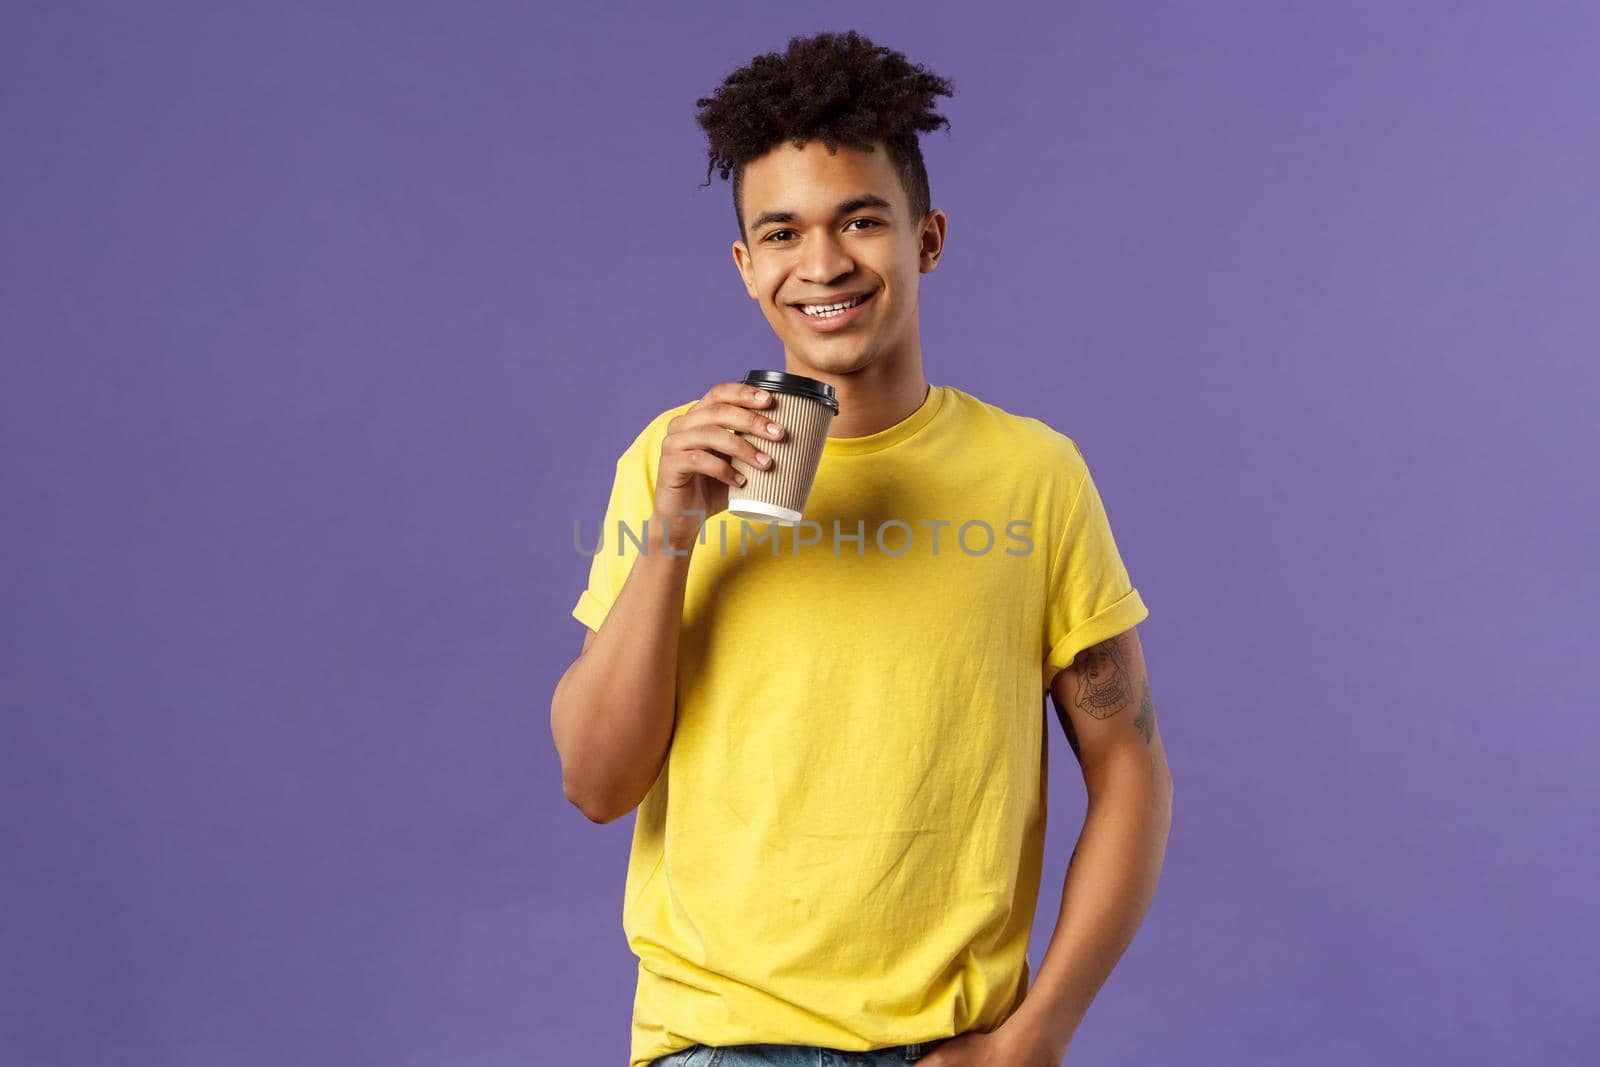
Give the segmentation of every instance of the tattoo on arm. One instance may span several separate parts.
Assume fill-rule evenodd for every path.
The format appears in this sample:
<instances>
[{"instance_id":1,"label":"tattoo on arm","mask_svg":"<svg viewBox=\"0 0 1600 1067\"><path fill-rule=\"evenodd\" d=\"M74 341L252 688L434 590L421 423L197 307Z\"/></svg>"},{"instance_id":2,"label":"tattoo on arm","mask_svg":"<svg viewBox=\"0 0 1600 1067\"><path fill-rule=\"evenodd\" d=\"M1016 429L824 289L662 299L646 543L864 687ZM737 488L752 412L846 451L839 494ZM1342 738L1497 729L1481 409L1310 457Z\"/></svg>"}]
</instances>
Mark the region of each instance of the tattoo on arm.
<instances>
[{"instance_id":1,"label":"tattoo on arm","mask_svg":"<svg viewBox=\"0 0 1600 1067\"><path fill-rule=\"evenodd\" d=\"M1135 728L1139 729L1147 745L1151 742L1153 736L1155 716L1148 677L1143 683L1140 711L1134 721Z\"/></svg>"},{"instance_id":2,"label":"tattoo on arm","mask_svg":"<svg viewBox=\"0 0 1600 1067\"><path fill-rule=\"evenodd\" d=\"M1128 667L1117 640L1113 638L1085 649L1075 663L1075 689L1073 703L1086 714L1101 719L1108 719L1133 705ZM1138 710L1133 722L1148 745L1152 741L1155 718L1148 677L1142 679Z\"/></svg>"}]
</instances>

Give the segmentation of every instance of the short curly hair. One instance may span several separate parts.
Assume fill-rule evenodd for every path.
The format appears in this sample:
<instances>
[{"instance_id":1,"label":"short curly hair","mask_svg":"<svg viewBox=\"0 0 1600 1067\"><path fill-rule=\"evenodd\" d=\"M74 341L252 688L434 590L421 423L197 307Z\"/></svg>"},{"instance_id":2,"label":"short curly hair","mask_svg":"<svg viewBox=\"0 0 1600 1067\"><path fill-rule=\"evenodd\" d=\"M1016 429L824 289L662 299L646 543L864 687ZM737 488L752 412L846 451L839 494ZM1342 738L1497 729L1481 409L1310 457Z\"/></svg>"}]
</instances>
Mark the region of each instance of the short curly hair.
<instances>
[{"instance_id":1,"label":"short curly hair","mask_svg":"<svg viewBox=\"0 0 1600 1067\"><path fill-rule=\"evenodd\" d=\"M901 52L878 46L854 30L843 33L822 32L809 37L791 37L785 54L767 53L728 75L713 96L697 100L697 121L707 134L709 160L704 188L717 168L723 181L733 174L732 194L741 239L746 238L741 195L744 166L788 140L797 148L820 138L832 155L840 142L869 152L884 143L909 201L914 221L922 219L932 206L928 178L917 134L951 124L931 109L936 95L953 96L954 83L909 62Z\"/></svg>"}]
</instances>

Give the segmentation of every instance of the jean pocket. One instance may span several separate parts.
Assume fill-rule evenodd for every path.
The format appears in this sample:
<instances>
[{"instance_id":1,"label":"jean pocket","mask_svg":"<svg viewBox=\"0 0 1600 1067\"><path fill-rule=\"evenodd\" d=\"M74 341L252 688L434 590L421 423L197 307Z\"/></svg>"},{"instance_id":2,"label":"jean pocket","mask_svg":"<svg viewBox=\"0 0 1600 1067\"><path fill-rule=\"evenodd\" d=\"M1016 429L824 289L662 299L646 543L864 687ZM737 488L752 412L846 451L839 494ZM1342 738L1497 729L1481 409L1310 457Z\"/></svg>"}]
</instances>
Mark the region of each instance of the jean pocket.
<instances>
[{"instance_id":1,"label":"jean pocket","mask_svg":"<svg viewBox=\"0 0 1600 1067\"><path fill-rule=\"evenodd\" d=\"M713 1059L714 1050L703 1044L698 1043L652 1061L649 1067L708 1067Z\"/></svg>"}]
</instances>

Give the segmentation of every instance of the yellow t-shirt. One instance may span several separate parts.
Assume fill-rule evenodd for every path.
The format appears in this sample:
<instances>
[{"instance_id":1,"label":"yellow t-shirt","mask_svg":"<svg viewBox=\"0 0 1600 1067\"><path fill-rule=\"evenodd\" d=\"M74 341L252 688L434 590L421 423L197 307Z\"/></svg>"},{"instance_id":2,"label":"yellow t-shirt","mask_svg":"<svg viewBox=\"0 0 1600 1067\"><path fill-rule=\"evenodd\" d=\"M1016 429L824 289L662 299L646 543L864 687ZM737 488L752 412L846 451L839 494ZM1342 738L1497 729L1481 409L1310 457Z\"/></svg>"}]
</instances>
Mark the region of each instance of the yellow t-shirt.
<instances>
[{"instance_id":1,"label":"yellow t-shirt","mask_svg":"<svg viewBox=\"0 0 1600 1067\"><path fill-rule=\"evenodd\" d=\"M1039 889L1047 799L1046 694L1051 680L1080 650L1130 629L1149 614L1120 560L1101 499L1076 443L1036 418L1014 415L951 386L932 385L921 407L900 422L870 436L828 439L800 526L786 527L722 513L705 522L689 566L680 642L675 733L662 773L636 810L622 925L638 964L629 1067L696 1044L784 1043L859 1051L995 1029L1019 1006L1029 987L1028 945ZM650 512L665 425L693 401L658 414L622 453L587 585L571 614L597 631L624 583Z\"/></svg>"}]
</instances>

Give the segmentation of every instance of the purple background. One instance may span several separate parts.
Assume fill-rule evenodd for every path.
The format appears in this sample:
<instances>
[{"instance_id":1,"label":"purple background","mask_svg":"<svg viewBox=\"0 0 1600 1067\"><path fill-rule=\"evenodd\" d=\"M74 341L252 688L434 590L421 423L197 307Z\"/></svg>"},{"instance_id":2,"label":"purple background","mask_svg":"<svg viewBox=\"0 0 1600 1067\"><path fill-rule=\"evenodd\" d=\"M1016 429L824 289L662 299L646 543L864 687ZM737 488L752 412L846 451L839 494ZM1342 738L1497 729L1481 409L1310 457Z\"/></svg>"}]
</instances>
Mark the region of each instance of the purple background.
<instances>
[{"instance_id":1,"label":"purple background","mask_svg":"<svg viewBox=\"0 0 1600 1067\"><path fill-rule=\"evenodd\" d=\"M0 14L0 315L4 581L0 1060L21 1065L622 1065L635 975L619 916L632 818L593 826L562 798L547 703L584 630L568 613L587 575L571 526L599 520L616 456L650 415L753 367L782 366L781 349L734 272L729 185L704 187L704 144L692 108L727 72L798 33L856 28L956 81L950 129L924 138L935 204L951 217L945 259L922 284L926 376L1056 426L1084 447L1150 617L1141 627L1178 799L1164 876L1149 917L1080 1028L1068 1064L1592 1063L1596 1027L1595 520L1600 144L1594 5L1413 3L858 7L847 22L753 5L272 4L30 4ZM1050 839L1031 959L1043 957L1084 803L1069 749L1052 725Z\"/></svg>"}]
</instances>

